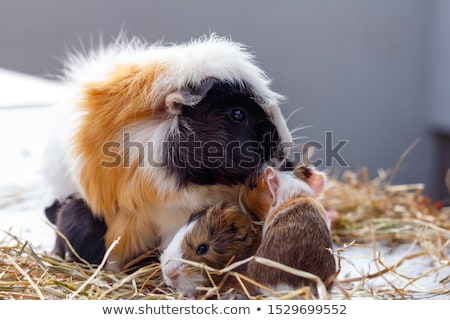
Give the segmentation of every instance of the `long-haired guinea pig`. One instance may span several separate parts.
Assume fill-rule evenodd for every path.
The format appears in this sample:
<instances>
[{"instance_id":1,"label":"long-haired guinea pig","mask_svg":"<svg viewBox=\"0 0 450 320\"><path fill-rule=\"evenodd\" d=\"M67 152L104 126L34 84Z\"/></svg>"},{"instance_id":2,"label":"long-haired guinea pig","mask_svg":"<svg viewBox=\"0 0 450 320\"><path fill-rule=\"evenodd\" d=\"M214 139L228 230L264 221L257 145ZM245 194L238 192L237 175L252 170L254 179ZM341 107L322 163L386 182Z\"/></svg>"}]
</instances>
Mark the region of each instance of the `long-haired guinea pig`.
<instances>
[{"instance_id":1,"label":"long-haired guinea pig","mask_svg":"<svg viewBox=\"0 0 450 320\"><path fill-rule=\"evenodd\" d=\"M58 230L66 239L57 234L53 253L62 257L69 261L74 261L81 262L83 260L91 264L100 264L105 252L104 236L106 232L106 226L103 220L92 215L84 200L72 195L61 202L57 200L50 206L45 209L45 213L48 219L55 225ZM70 242L71 249L67 242Z\"/></svg>"},{"instance_id":2,"label":"long-haired guinea pig","mask_svg":"<svg viewBox=\"0 0 450 320\"><path fill-rule=\"evenodd\" d=\"M331 289L336 268L335 258L329 250L333 247L327 213L323 207L315 198L322 193L325 183L325 175L307 167L299 167L293 172L280 172L271 167L266 167L261 175L256 179L248 179L243 196L243 203L249 210L253 210L255 214L264 220L262 242L255 255L269 259L303 271L314 274L320 278L329 290ZM248 276L262 284L276 291L293 290L309 285L313 293L317 294L316 282L286 272L279 269L270 267L251 260L248 267Z\"/></svg>"},{"instance_id":3,"label":"long-haired guinea pig","mask_svg":"<svg viewBox=\"0 0 450 320\"><path fill-rule=\"evenodd\" d=\"M255 252L261 240L261 226L253 223L251 218L236 205L228 203L220 202L215 205L192 215L188 223L181 228L161 256L162 271L164 279L167 285L171 286L188 297L196 297L200 292L196 288L203 286L211 287L211 283L206 272L200 268L171 258L180 258L191 261L203 263L210 267L220 270L230 264L252 256ZM230 276L221 289L239 288L238 284ZM221 282L223 275L212 275L213 282L217 285ZM245 272L246 264L233 270Z\"/></svg>"},{"instance_id":4,"label":"long-haired guinea pig","mask_svg":"<svg viewBox=\"0 0 450 320\"><path fill-rule=\"evenodd\" d=\"M108 258L109 269L120 269L127 261L156 246L165 248L179 228L186 223L191 212L200 210L222 200L238 202L238 187L262 162L283 162L289 151L291 136L278 105L283 97L269 89L269 79L255 63L254 58L242 45L213 35L179 45L147 45L136 40L121 41L88 54L70 57L65 69L66 100L59 105L61 115L46 154L46 172L57 199L63 199L70 194L80 193L95 217L103 218L107 226L104 243L108 247L120 236L120 241Z\"/></svg>"}]
</instances>

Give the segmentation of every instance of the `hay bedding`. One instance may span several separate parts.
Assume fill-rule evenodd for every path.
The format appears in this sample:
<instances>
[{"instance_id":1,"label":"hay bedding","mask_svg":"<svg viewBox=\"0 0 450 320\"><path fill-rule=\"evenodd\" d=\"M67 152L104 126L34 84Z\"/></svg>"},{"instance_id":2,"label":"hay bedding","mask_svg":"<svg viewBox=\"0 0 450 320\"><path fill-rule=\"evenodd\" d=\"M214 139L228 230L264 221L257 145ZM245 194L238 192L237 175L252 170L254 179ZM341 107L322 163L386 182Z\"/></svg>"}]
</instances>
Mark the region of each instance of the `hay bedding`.
<instances>
[{"instance_id":1,"label":"hay bedding","mask_svg":"<svg viewBox=\"0 0 450 320\"><path fill-rule=\"evenodd\" d=\"M450 299L450 208L431 200L422 193L424 185L391 185L392 175L380 169L376 178L369 181L367 170L363 169L359 172L345 172L340 179L331 177L328 188L322 201L325 207L335 213L336 217L333 227L334 252L340 268L331 294L319 290L319 298L346 299ZM129 273L114 273L103 269L103 265L96 267L64 261L5 230L0 236L0 299L183 299L180 294L165 286L157 263L147 265ZM220 271L230 277L237 277L244 295L249 284L259 285L244 276L233 271L234 264L222 270L215 270L202 265L197 266L211 273ZM235 291L220 292L220 283L202 289L204 293L200 298L235 298ZM299 288L296 292L274 293L278 298L291 298L299 295L306 299L313 298L308 288ZM268 261L259 262L272 265L277 268L287 267ZM247 296L251 299L263 299L267 296ZM301 270L288 270L300 274Z\"/></svg>"}]
</instances>

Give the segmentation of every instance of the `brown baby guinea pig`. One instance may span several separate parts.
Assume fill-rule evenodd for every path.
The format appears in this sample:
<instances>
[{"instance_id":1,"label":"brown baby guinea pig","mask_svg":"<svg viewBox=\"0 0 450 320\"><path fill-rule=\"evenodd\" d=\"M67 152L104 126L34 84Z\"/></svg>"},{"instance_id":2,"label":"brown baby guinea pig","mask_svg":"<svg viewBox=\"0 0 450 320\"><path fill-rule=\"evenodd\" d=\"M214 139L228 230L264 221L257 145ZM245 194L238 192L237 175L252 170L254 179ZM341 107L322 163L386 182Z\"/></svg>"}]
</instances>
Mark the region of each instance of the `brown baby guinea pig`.
<instances>
[{"instance_id":1,"label":"brown baby guinea pig","mask_svg":"<svg viewBox=\"0 0 450 320\"><path fill-rule=\"evenodd\" d=\"M261 225L253 223L250 216L237 206L226 202L220 202L204 210L193 214L187 224L180 229L161 256L162 271L164 280L168 286L174 287L177 291L190 298L197 297L201 292L197 287L211 287L212 285L205 270L187 263L172 259L177 258L202 263L210 267L220 270L233 263L253 256L261 240ZM225 289L232 288L239 289L239 284L230 276L221 288ZM219 285L224 275L211 274L215 285ZM233 270L239 272L245 272L247 263Z\"/></svg>"},{"instance_id":2,"label":"brown baby guinea pig","mask_svg":"<svg viewBox=\"0 0 450 320\"><path fill-rule=\"evenodd\" d=\"M241 187L240 194L240 203L259 219L264 220L271 209L277 206L282 202L291 196L300 193L304 193L316 198L321 196L325 187L326 178L325 174L311 167L303 165L299 165L292 171L278 171L268 166L264 167L262 173L248 178L245 185ZM282 179L283 183L279 184ZM327 220L329 218L323 217ZM282 190L277 189L282 188Z\"/></svg>"},{"instance_id":3,"label":"brown baby guinea pig","mask_svg":"<svg viewBox=\"0 0 450 320\"><path fill-rule=\"evenodd\" d=\"M319 277L325 285L328 291L332 288L333 279L336 272L336 264L335 259L330 250L333 246L327 213L323 207L315 198L321 194L325 185L325 175L307 167L299 167L292 172L281 172L271 167L266 167L263 173L255 179L249 179L242 196L242 203L257 216L264 219L264 224L261 244L254 256L266 258L297 269L311 273ZM292 291L308 285L312 290L313 294L317 294L317 282L288 273L277 268L270 267L254 261L250 261L247 270L247 275L259 283L275 291Z\"/></svg>"}]
</instances>

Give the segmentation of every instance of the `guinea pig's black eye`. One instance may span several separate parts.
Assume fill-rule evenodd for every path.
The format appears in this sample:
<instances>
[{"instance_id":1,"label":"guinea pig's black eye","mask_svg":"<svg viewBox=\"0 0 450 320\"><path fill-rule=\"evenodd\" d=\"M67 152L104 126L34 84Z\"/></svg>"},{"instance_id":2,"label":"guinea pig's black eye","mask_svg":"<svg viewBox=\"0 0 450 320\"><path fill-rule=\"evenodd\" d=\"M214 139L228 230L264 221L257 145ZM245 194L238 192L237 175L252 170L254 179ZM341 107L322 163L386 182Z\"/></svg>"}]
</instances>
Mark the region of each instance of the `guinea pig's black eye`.
<instances>
[{"instance_id":1,"label":"guinea pig's black eye","mask_svg":"<svg viewBox=\"0 0 450 320\"><path fill-rule=\"evenodd\" d=\"M256 188L257 186L255 182L251 182L249 185L249 189L252 190Z\"/></svg>"},{"instance_id":2,"label":"guinea pig's black eye","mask_svg":"<svg viewBox=\"0 0 450 320\"><path fill-rule=\"evenodd\" d=\"M234 122L241 123L245 121L246 119L245 111L240 108L234 108L230 110L229 115L230 119L234 121Z\"/></svg>"},{"instance_id":3,"label":"guinea pig's black eye","mask_svg":"<svg viewBox=\"0 0 450 320\"><path fill-rule=\"evenodd\" d=\"M209 246L206 244L201 244L197 247L196 254L196 255L200 255L198 256L204 255L208 252Z\"/></svg>"}]
</instances>

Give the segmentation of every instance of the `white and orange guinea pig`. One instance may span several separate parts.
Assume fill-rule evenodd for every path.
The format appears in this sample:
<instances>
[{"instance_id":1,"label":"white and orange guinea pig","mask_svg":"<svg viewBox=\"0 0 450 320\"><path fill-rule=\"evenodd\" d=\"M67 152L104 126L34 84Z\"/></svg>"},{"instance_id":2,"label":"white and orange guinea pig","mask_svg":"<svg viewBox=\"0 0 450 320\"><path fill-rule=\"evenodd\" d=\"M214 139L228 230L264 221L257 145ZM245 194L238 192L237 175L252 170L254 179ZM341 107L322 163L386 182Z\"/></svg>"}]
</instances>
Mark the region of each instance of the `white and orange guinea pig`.
<instances>
[{"instance_id":1,"label":"white and orange guinea pig","mask_svg":"<svg viewBox=\"0 0 450 320\"><path fill-rule=\"evenodd\" d=\"M218 270L222 269L235 262L240 261L253 255L261 242L261 224L254 223L249 215L239 207L230 203L220 202L203 211L193 214L187 224L182 227L177 233L161 256L162 272L165 283L184 295L193 298L204 292L200 288L210 288L214 285L219 286L222 291L232 288L239 292L241 288L234 277L224 278L225 274L210 273L213 284L205 270L197 266L178 260L181 259L201 263ZM232 271L244 273L248 264L243 264Z\"/></svg>"},{"instance_id":2,"label":"white and orange guinea pig","mask_svg":"<svg viewBox=\"0 0 450 320\"><path fill-rule=\"evenodd\" d=\"M222 200L238 203L239 185L263 163L268 161L280 163L286 158L291 141L291 136L279 108L282 97L269 88L269 79L255 63L254 58L242 45L213 35L179 45L147 45L135 40L121 41L84 55L74 55L66 63L64 86L66 90L65 100L58 107L57 127L46 154L46 171L56 199L62 201L70 195L77 194L84 200L92 214L106 223L105 245L107 249L120 236L120 241L109 256L108 268L119 271L131 259L155 247L165 248L179 228L186 224L191 213L208 207ZM79 247L90 244L78 243Z\"/></svg>"},{"instance_id":3,"label":"white and orange guinea pig","mask_svg":"<svg viewBox=\"0 0 450 320\"><path fill-rule=\"evenodd\" d=\"M316 198L320 196L325 186L326 178L324 174L306 166L300 166L290 172L279 171L271 167L266 167L263 173L255 178L249 178L241 195L242 204L257 216L264 221L261 244L254 255L269 259L294 268L314 274L322 280L329 291L332 287L333 277L336 271L336 265L335 258L329 250L333 247L328 216L326 211ZM247 273L249 277L275 291L290 291L298 289L304 286L310 286L313 293L317 294L316 282L251 260L248 266Z\"/></svg>"}]
</instances>

